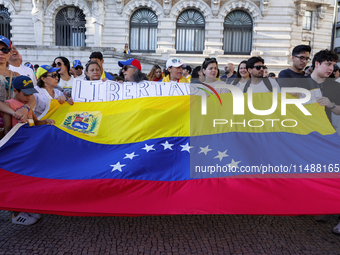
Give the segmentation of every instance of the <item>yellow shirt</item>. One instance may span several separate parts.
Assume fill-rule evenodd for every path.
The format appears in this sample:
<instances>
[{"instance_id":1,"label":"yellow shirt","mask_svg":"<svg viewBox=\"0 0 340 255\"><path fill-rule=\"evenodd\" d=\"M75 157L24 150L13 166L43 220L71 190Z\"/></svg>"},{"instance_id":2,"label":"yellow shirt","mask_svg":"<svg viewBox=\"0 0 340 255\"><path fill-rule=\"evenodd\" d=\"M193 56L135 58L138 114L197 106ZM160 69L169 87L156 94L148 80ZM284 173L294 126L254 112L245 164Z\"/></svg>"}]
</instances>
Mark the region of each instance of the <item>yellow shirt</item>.
<instances>
[{"instance_id":1,"label":"yellow shirt","mask_svg":"<svg viewBox=\"0 0 340 255\"><path fill-rule=\"evenodd\" d=\"M176 82L183 83L190 83L185 77L181 76L181 78ZM169 75L165 77L164 77L162 81L163 82L170 82L170 76Z\"/></svg>"}]
</instances>

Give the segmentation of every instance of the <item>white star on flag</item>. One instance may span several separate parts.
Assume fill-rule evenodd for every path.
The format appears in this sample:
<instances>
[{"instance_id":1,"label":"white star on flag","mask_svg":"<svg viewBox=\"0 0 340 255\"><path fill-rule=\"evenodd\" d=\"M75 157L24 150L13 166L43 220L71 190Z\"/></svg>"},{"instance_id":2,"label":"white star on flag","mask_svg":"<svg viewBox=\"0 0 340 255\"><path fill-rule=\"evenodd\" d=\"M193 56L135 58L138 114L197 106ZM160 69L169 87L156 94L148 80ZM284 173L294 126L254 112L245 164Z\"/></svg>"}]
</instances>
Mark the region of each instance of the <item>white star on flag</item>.
<instances>
[{"instance_id":1,"label":"white star on flag","mask_svg":"<svg viewBox=\"0 0 340 255\"><path fill-rule=\"evenodd\" d=\"M150 145L145 144L145 147L141 149L148 151L146 152L149 152L151 150L156 150L153 148L154 144L149 146Z\"/></svg>"},{"instance_id":2,"label":"white star on flag","mask_svg":"<svg viewBox=\"0 0 340 255\"><path fill-rule=\"evenodd\" d=\"M122 169L120 169L126 165L124 164L121 165L119 161L118 163L114 165L109 165L114 168L112 169L111 173L112 172L116 170L120 171L121 173L122 171Z\"/></svg>"},{"instance_id":3,"label":"white star on flag","mask_svg":"<svg viewBox=\"0 0 340 255\"><path fill-rule=\"evenodd\" d=\"M126 156L122 159L128 158L132 160L134 157L138 156L140 155L135 155L135 152L129 154L125 154Z\"/></svg>"},{"instance_id":4,"label":"white star on flag","mask_svg":"<svg viewBox=\"0 0 340 255\"><path fill-rule=\"evenodd\" d=\"M238 163L242 162L240 161L235 162L232 158L232 162L229 164L226 165L231 169L238 169L239 168Z\"/></svg>"},{"instance_id":5,"label":"white star on flag","mask_svg":"<svg viewBox=\"0 0 340 255\"><path fill-rule=\"evenodd\" d=\"M209 151L212 151L212 149L209 149L209 145L207 145L207 146L203 148L204 147L200 147L201 151L197 154L204 153L206 156Z\"/></svg>"},{"instance_id":6,"label":"white star on flag","mask_svg":"<svg viewBox=\"0 0 340 255\"><path fill-rule=\"evenodd\" d=\"M162 146L164 146L164 150L168 149L173 150L172 147L174 144L169 144L167 140L165 143L161 143Z\"/></svg>"},{"instance_id":7,"label":"white star on flag","mask_svg":"<svg viewBox=\"0 0 340 255\"><path fill-rule=\"evenodd\" d=\"M190 154L190 149L194 147L193 146L189 146L189 144L187 143L184 145L180 145L182 148L181 152L182 151L188 151Z\"/></svg>"},{"instance_id":8,"label":"white star on flag","mask_svg":"<svg viewBox=\"0 0 340 255\"><path fill-rule=\"evenodd\" d=\"M226 155L227 150L226 150L223 152L218 151L218 155L215 157L213 158L219 158L221 162L221 160L225 157L228 157L230 155Z\"/></svg>"}]
</instances>

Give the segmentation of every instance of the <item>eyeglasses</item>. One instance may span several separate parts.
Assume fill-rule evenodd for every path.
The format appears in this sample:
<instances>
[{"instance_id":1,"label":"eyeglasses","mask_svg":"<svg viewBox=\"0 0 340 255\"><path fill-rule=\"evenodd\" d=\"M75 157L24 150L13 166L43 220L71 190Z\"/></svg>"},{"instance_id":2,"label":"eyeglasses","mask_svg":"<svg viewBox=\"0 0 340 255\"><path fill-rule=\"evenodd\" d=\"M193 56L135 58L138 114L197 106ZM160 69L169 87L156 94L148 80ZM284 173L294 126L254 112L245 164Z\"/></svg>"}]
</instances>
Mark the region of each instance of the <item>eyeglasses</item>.
<instances>
[{"instance_id":1,"label":"eyeglasses","mask_svg":"<svg viewBox=\"0 0 340 255\"><path fill-rule=\"evenodd\" d=\"M261 68L265 69L268 68L264 65L258 65L260 66L256 66L252 67L257 69L255 70L260 70Z\"/></svg>"},{"instance_id":2,"label":"eyeglasses","mask_svg":"<svg viewBox=\"0 0 340 255\"><path fill-rule=\"evenodd\" d=\"M52 67L57 67L55 66L61 67L62 63L61 65L61 62L56 62L58 63L53 63Z\"/></svg>"},{"instance_id":3,"label":"eyeglasses","mask_svg":"<svg viewBox=\"0 0 340 255\"><path fill-rule=\"evenodd\" d=\"M58 78L58 74L54 74L50 75L45 75L48 77L54 78Z\"/></svg>"},{"instance_id":4,"label":"eyeglasses","mask_svg":"<svg viewBox=\"0 0 340 255\"><path fill-rule=\"evenodd\" d=\"M302 56L293 56L297 58L298 58L302 61L307 61L307 62L311 60L311 58Z\"/></svg>"},{"instance_id":5,"label":"eyeglasses","mask_svg":"<svg viewBox=\"0 0 340 255\"><path fill-rule=\"evenodd\" d=\"M4 48L0 49L0 52L1 50L3 54L9 54L11 50L10 48Z\"/></svg>"},{"instance_id":6,"label":"eyeglasses","mask_svg":"<svg viewBox=\"0 0 340 255\"><path fill-rule=\"evenodd\" d=\"M134 68L135 67L130 65L127 65L123 66L122 70L125 71L127 71L129 67L130 68Z\"/></svg>"}]
</instances>

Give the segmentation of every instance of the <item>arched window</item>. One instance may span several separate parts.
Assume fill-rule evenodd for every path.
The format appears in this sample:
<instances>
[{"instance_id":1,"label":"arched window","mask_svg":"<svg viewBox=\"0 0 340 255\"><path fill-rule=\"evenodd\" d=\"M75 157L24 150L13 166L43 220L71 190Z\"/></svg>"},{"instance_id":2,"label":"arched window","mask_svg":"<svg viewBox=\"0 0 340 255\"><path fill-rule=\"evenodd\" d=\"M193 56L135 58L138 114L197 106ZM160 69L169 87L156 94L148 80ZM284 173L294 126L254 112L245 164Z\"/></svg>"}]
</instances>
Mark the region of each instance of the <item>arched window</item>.
<instances>
[{"instance_id":1,"label":"arched window","mask_svg":"<svg viewBox=\"0 0 340 255\"><path fill-rule=\"evenodd\" d=\"M225 54L248 55L250 55L252 48L252 36L253 24L252 19L248 13L240 10L235 10L237 11L233 11L226 16L224 23L224 40L223 47Z\"/></svg>"},{"instance_id":2,"label":"arched window","mask_svg":"<svg viewBox=\"0 0 340 255\"><path fill-rule=\"evenodd\" d=\"M10 31L11 27L10 26L11 19L10 17L10 13L9 13L7 8L6 8L2 5L0 5L0 34L8 38L9 39L11 38Z\"/></svg>"},{"instance_id":3,"label":"arched window","mask_svg":"<svg viewBox=\"0 0 340 255\"><path fill-rule=\"evenodd\" d=\"M85 25L86 23L85 16L82 10L76 7L67 7L62 9L57 13L55 23L56 33L56 46L85 46L85 35L86 29Z\"/></svg>"},{"instance_id":4,"label":"arched window","mask_svg":"<svg viewBox=\"0 0 340 255\"><path fill-rule=\"evenodd\" d=\"M196 10L191 9L185 11L180 14L177 20L176 25L176 49L177 53L202 53L204 48L205 32L205 21L203 16L200 12Z\"/></svg>"},{"instance_id":5,"label":"arched window","mask_svg":"<svg viewBox=\"0 0 340 255\"><path fill-rule=\"evenodd\" d=\"M157 34L158 18L154 12L145 8L143 8L136 11L132 16L130 22L130 48L131 52L155 52L157 45Z\"/></svg>"}]
</instances>

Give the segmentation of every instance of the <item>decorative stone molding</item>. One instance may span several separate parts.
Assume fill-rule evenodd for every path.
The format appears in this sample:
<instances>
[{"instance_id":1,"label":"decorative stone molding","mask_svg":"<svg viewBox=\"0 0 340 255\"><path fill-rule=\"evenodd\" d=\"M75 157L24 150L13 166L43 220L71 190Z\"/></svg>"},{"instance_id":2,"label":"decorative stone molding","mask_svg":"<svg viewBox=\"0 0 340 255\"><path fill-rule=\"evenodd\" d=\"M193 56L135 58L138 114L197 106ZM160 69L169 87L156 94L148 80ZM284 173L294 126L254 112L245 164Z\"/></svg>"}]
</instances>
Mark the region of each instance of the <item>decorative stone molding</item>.
<instances>
[{"instance_id":1,"label":"decorative stone molding","mask_svg":"<svg viewBox=\"0 0 340 255\"><path fill-rule=\"evenodd\" d=\"M317 7L316 16L317 20L316 24L318 29L322 27L321 26L322 22L325 17L326 12L327 10L327 6L325 5L319 5L321 6Z\"/></svg>"},{"instance_id":2,"label":"decorative stone molding","mask_svg":"<svg viewBox=\"0 0 340 255\"><path fill-rule=\"evenodd\" d=\"M170 15L171 18L177 18L180 13L184 10L189 8L193 8L199 10L203 15L206 18L212 15L211 8L211 7L201 0L192 1L190 0L185 0L177 3L172 7Z\"/></svg>"},{"instance_id":3,"label":"decorative stone molding","mask_svg":"<svg viewBox=\"0 0 340 255\"><path fill-rule=\"evenodd\" d=\"M116 6L116 10L118 14L122 14L123 9L124 5L124 1L122 0L115 0Z\"/></svg>"},{"instance_id":4,"label":"decorative stone molding","mask_svg":"<svg viewBox=\"0 0 340 255\"><path fill-rule=\"evenodd\" d=\"M56 13L64 7L73 5L81 9L83 12L87 17L91 17L92 16L91 9L87 3L83 0L53 0L48 6L45 12L45 18L49 17L50 18L55 17Z\"/></svg>"},{"instance_id":5,"label":"decorative stone molding","mask_svg":"<svg viewBox=\"0 0 340 255\"><path fill-rule=\"evenodd\" d=\"M269 1L271 0L261 0L260 4L261 12L262 16L266 16L268 12Z\"/></svg>"},{"instance_id":6,"label":"decorative stone molding","mask_svg":"<svg viewBox=\"0 0 340 255\"><path fill-rule=\"evenodd\" d=\"M218 16L219 11L220 7L220 0L211 0L211 7L213 16Z\"/></svg>"},{"instance_id":7,"label":"decorative stone molding","mask_svg":"<svg viewBox=\"0 0 340 255\"><path fill-rule=\"evenodd\" d=\"M125 5L122 14L123 17L127 17L129 18L135 10L141 7L145 7L149 8L155 12L155 13L158 17L162 17L163 15L163 8L157 1L153 0L144 0L140 1L136 0L135 1L131 1Z\"/></svg>"},{"instance_id":8,"label":"decorative stone molding","mask_svg":"<svg viewBox=\"0 0 340 255\"><path fill-rule=\"evenodd\" d=\"M301 2L296 5L297 11L296 9L297 17L297 26L302 26L303 18L305 14L307 5L304 3Z\"/></svg>"},{"instance_id":9,"label":"decorative stone molding","mask_svg":"<svg viewBox=\"0 0 340 255\"><path fill-rule=\"evenodd\" d=\"M104 0L93 0L92 3L92 16L93 20L92 22L94 25L94 46L101 46L102 32L102 31L104 24L104 19L105 11L107 8L108 7L104 5Z\"/></svg>"},{"instance_id":10,"label":"decorative stone molding","mask_svg":"<svg viewBox=\"0 0 340 255\"><path fill-rule=\"evenodd\" d=\"M32 20L33 22L35 35L36 45L43 45L43 38L44 18L44 11L46 8L46 2L43 0L32 0L33 7L31 12L32 16Z\"/></svg>"},{"instance_id":11,"label":"decorative stone molding","mask_svg":"<svg viewBox=\"0 0 340 255\"><path fill-rule=\"evenodd\" d=\"M224 19L228 13L236 9L243 9L248 11L251 15L254 20L263 18L262 17L261 15L261 11L258 6L254 3L250 1L246 0L237 0L233 1L230 1L223 5L219 13L219 18Z\"/></svg>"},{"instance_id":12,"label":"decorative stone molding","mask_svg":"<svg viewBox=\"0 0 340 255\"><path fill-rule=\"evenodd\" d=\"M0 0L0 4L7 8L10 14L13 15L18 14L19 10L16 6L17 4L17 2L15 6L12 1L8 0ZM19 4L20 6L20 3Z\"/></svg>"},{"instance_id":13,"label":"decorative stone molding","mask_svg":"<svg viewBox=\"0 0 340 255\"><path fill-rule=\"evenodd\" d=\"M172 0L163 0L163 7L164 15L166 15L166 16L170 14L172 4Z\"/></svg>"}]
</instances>

